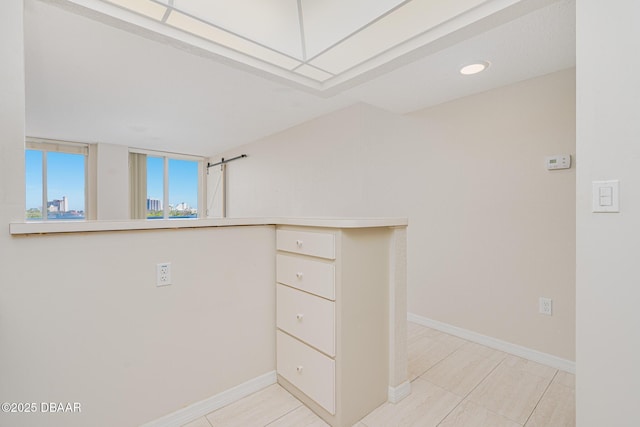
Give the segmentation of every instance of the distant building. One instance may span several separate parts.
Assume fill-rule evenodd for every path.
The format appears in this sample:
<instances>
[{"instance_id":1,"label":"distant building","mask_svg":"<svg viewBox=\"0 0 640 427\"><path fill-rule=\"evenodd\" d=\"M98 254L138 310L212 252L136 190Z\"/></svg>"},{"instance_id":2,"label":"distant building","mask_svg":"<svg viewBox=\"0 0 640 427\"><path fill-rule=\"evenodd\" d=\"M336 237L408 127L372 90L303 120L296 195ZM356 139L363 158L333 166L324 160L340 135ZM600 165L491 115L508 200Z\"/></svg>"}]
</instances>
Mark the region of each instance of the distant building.
<instances>
[{"instance_id":1,"label":"distant building","mask_svg":"<svg viewBox=\"0 0 640 427\"><path fill-rule=\"evenodd\" d=\"M159 211L163 210L163 208L162 201L158 199L149 199L148 197L147 202L147 210L150 211Z\"/></svg>"},{"instance_id":2,"label":"distant building","mask_svg":"<svg viewBox=\"0 0 640 427\"><path fill-rule=\"evenodd\" d=\"M189 205L185 202L181 202L183 203L180 203L174 208L178 211L188 211L191 209Z\"/></svg>"},{"instance_id":3,"label":"distant building","mask_svg":"<svg viewBox=\"0 0 640 427\"><path fill-rule=\"evenodd\" d=\"M49 201L47 203L47 210L50 212L68 212L69 210L69 204L67 196L63 196L61 200L57 200Z\"/></svg>"}]
</instances>

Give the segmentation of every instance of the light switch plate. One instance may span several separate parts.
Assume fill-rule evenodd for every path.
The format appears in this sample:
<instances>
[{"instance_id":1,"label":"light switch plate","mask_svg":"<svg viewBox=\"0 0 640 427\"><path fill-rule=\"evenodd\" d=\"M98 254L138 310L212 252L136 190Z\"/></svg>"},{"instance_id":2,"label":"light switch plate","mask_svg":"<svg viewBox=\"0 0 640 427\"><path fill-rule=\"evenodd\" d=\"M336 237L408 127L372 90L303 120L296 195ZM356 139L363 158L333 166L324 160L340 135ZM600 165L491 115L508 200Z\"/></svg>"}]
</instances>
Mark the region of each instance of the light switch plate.
<instances>
[{"instance_id":1,"label":"light switch plate","mask_svg":"<svg viewBox=\"0 0 640 427\"><path fill-rule=\"evenodd\" d=\"M619 180L609 180L607 181L592 181L592 212L597 213L615 213L619 212Z\"/></svg>"}]
</instances>

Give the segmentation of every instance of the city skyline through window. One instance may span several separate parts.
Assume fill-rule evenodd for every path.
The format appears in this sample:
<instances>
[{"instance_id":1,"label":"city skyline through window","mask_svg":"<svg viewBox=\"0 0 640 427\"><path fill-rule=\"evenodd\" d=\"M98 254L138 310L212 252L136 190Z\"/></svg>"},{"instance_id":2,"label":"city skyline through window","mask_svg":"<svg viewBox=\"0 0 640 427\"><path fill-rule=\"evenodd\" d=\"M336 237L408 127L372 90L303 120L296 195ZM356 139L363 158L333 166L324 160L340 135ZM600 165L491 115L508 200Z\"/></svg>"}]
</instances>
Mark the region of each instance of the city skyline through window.
<instances>
[{"instance_id":1,"label":"city skyline through window","mask_svg":"<svg viewBox=\"0 0 640 427\"><path fill-rule=\"evenodd\" d=\"M25 153L26 209L26 219L31 220L85 219L85 166L86 156L82 154L27 149ZM46 179L42 178L46 172ZM47 213L43 219L43 212ZM46 206L44 198L46 193Z\"/></svg>"},{"instance_id":2,"label":"city skyline through window","mask_svg":"<svg viewBox=\"0 0 640 427\"><path fill-rule=\"evenodd\" d=\"M25 151L25 218L32 221L41 220L60 220L87 219L86 209L87 188L88 145L46 140L28 141ZM201 161L160 155L146 155L147 182L145 207L147 212L145 217L150 219L165 218L198 218L201 174Z\"/></svg>"},{"instance_id":3,"label":"city skyline through window","mask_svg":"<svg viewBox=\"0 0 640 427\"><path fill-rule=\"evenodd\" d=\"M198 210L198 161L166 158L168 184L166 182L168 198L168 218L196 218ZM165 200L165 157L147 156L147 219L156 219L164 217Z\"/></svg>"}]
</instances>

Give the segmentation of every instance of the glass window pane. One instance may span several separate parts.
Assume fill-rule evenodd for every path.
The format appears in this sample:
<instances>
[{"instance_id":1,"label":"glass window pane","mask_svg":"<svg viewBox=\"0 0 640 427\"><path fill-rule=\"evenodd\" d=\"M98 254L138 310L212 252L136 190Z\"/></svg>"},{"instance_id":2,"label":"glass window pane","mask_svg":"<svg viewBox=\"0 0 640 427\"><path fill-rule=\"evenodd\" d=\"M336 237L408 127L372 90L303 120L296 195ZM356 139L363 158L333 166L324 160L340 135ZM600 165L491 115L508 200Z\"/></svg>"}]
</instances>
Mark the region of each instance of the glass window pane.
<instances>
[{"instance_id":1,"label":"glass window pane","mask_svg":"<svg viewBox=\"0 0 640 427\"><path fill-rule=\"evenodd\" d=\"M42 220L42 198L43 194L42 179L42 151L36 150L25 150L25 157L26 183L26 220Z\"/></svg>"},{"instance_id":2,"label":"glass window pane","mask_svg":"<svg viewBox=\"0 0 640 427\"><path fill-rule=\"evenodd\" d=\"M198 162L186 160L169 159L169 196L170 218L196 218L198 210Z\"/></svg>"},{"instance_id":3,"label":"glass window pane","mask_svg":"<svg viewBox=\"0 0 640 427\"><path fill-rule=\"evenodd\" d=\"M47 152L47 219L85 219L85 156L80 154L73 154L53 152Z\"/></svg>"},{"instance_id":4,"label":"glass window pane","mask_svg":"<svg viewBox=\"0 0 640 427\"><path fill-rule=\"evenodd\" d=\"M164 177L164 158L160 157L155 157L147 156L147 219L163 219L163 213Z\"/></svg>"}]
</instances>

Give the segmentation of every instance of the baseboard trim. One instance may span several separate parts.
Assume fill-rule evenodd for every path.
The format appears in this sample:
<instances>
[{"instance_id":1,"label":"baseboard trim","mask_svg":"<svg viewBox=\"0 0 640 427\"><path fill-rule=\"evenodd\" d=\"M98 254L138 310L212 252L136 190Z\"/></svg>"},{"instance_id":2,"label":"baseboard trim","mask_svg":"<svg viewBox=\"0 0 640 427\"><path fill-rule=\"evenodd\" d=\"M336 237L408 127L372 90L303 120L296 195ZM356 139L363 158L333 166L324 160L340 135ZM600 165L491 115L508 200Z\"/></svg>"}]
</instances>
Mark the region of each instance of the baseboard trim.
<instances>
[{"instance_id":1,"label":"baseboard trim","mask_svg":"<svg viewBox=\"0 0 640 427\"><path fill-rule=\"evenodd\" d=\"M576 368L575 362L525 347L480 334L475 332L431 319L417 315L412 313L408 313L407 319L412 322L438 330L470 341L527 359L539 363L564 371L575 374Z\"/></svg>"},{"instance_id":2,"label":"baseboard trim","mask_svg":"<svg viewBox=\"0 0 640 427\"><path fill-rule=\"evenodd\" d=\"M411 393L411 381L405 381L405 382L396 387L389 386L388 391L388 401L395 404L399 402L406 397Z\"/></svg>"},{"instance_id":3,"label":"baseboard trim","mask_svg":"<svg viewBox=\"0 0 640 427\"><path fill-rule=\"evenodd\" d=\"M190 405L175 412L141 426L142 427L179 427L197 419L209 413L241 399L270 385L275 384L277 379L275 370L267 373L247 381L239 385L208 398Z\"/></svg>"}]
</instances>

